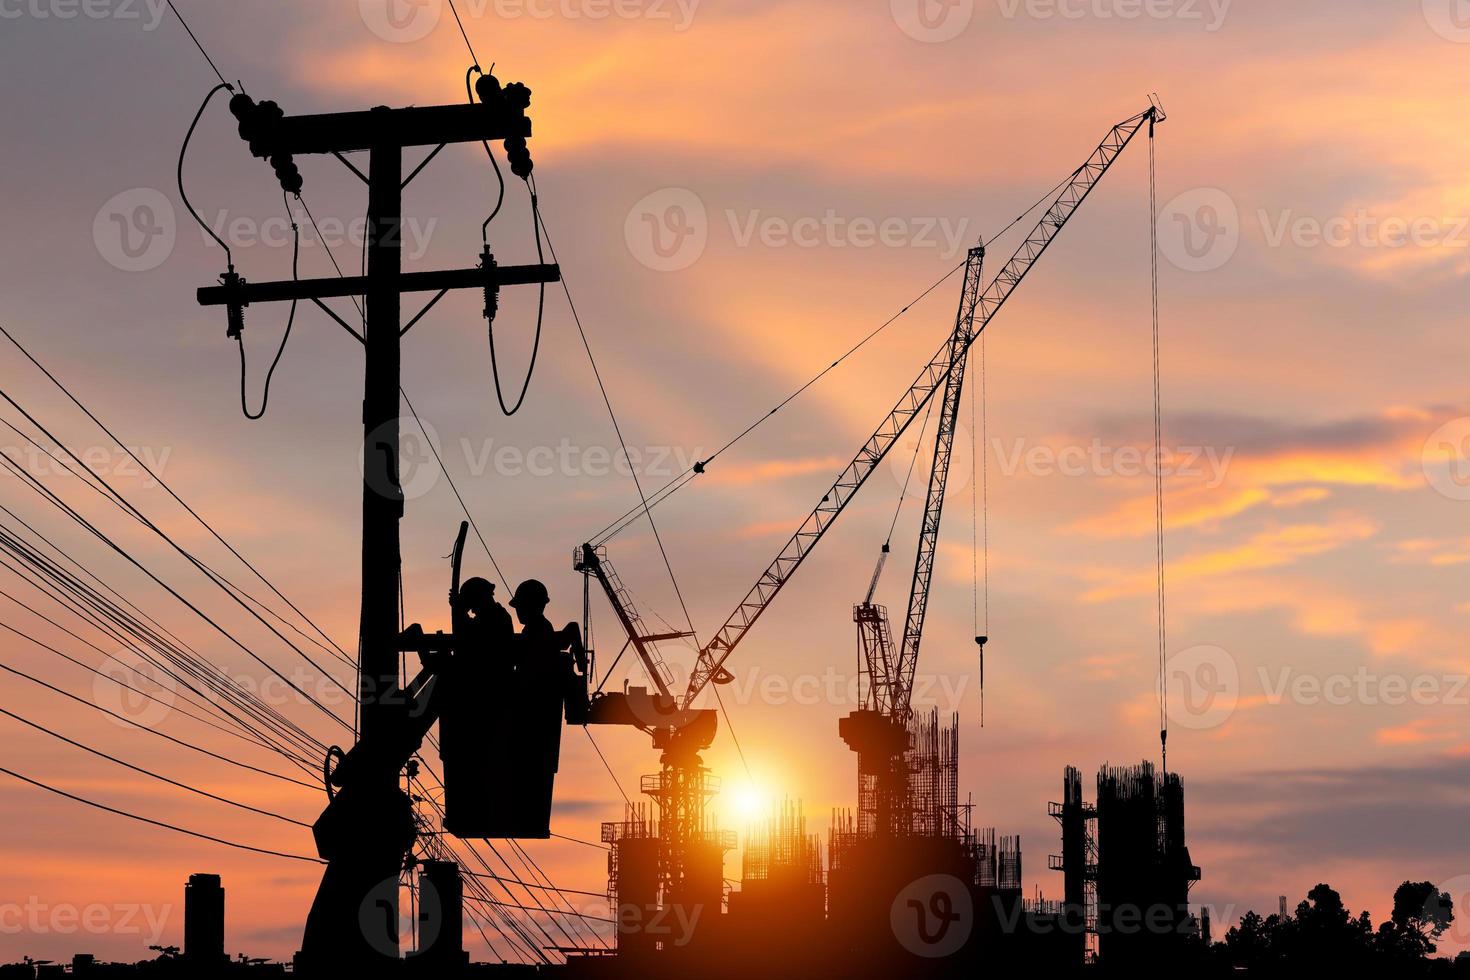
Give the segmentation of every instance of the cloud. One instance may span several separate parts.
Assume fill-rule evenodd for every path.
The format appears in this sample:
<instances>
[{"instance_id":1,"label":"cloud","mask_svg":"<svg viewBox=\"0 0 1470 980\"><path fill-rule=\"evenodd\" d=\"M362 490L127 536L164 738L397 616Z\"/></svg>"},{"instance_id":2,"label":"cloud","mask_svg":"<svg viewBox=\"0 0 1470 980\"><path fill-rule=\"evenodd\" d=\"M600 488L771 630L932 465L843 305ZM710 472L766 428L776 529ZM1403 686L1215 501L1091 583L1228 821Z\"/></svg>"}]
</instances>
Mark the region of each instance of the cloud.
<instances>
[{"instance_id":1,"label":"cloud","mask_svg":"<svg viewBox=\"0 0 1470 980\"><path fill-rule=\"evenodd\" d=\"M1428 873L1451 874L1470 865L1470 843L1461 831L1464 809L1470 805L1470 759L1427 759L1400 767L1380 766L1259 771L1233 777L1191 780L1188 791L1195 813L1211 813L1207 822L1195 821L1195 838L1242 847L1292 863L1344 861L1358 854L1404 860L1403 875Z\"/></svg>"},{"instance_id":2,"label":"cloud","mask_svg":"<svg viewBox=\"0 0 1470 980\"><path fill-rule=\"evenodd\" d=\"M1379 529L1372 521L1351 515L1343 515L1330 523L1283 525L1255 534L1244 543L1219 550L1199 551L1171 561L1168 567L1169 580L1176 585L1198 580L1270 569L1296 564L1304 559L1324 554L1372 537ZM1125 597L1146 594L1156 587L1156 579L1151 571L1116 575L1111 583L1093 589L1084 594L1083 601L1102 602Z\"/></svg>"},{"instance_id":3,"label":"cloud","mask_svg":"<svg viewBox=\"0 0 1470 980\"><path fill-rule=\"evenodd\" d=\"M1169 429L1176 446L1186 443L1192 448L1168 450L1161 470L1167 478L1165 508L1167 527L1174 530L1190 528L1214 529L1226 520L1267 506L1280 510L1322 503L1338 488L1363 487L1386 491L1405 491L1423 487L1422 460L1424 440L1441 422L1464 414L1455 408L1407 409L1394 406L1377 414L1316 424L1227 414L1185 414L1169 419ZM1096 538L1146 536L1154 530L1154 500L1140 485L1139 493L1069 525L1067 530ZM1095 423L1104 440L1142 448L1143 421L1135 419L1113 419Z\"/></svg>"}]
</instances>

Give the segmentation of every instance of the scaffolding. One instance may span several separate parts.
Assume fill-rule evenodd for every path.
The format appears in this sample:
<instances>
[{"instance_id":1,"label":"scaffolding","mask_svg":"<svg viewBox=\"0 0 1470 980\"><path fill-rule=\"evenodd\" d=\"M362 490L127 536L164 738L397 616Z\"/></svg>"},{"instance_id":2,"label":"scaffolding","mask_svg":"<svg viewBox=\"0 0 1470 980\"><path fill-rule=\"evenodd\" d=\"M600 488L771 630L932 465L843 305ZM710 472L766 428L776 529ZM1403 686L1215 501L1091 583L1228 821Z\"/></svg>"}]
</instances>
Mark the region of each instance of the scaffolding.
<instances>
[{"instance_id":1,"label":"scaffolding","mask_svg":"<svg viewBox=\"0 0 1470 980\"><path fill-rule=\"evenodd\" d=\"M748 836L742 858L742 880L746 883L787 880L810 885L819 885L824 882L820 836L808 834L802 804L788 800L763 824L753 829Z\"/></svg>"},{"instance_id":2,"label":"scaffolding","mask_svg":"<svg viewBox=\"0 0 1470 980\"><path fill-rule=\"evenodd\" d=\"M1178 774L1158 774L1150 762L1134 767L1105 767L1099 772L1097 788L1097 835L1098 845L1097 900L1101 924L1111 927L1110 918L1169 915L1172 927L1155 938L1147 932L1100 927L1099 955L1111 967L1143 962L1157 954L1160 942L1196 933L1198 927L1189 911L1189 891L1201 877L1200 869L1192 863L1185 841L1183 786Z\"/></svg>"}]
</instances>

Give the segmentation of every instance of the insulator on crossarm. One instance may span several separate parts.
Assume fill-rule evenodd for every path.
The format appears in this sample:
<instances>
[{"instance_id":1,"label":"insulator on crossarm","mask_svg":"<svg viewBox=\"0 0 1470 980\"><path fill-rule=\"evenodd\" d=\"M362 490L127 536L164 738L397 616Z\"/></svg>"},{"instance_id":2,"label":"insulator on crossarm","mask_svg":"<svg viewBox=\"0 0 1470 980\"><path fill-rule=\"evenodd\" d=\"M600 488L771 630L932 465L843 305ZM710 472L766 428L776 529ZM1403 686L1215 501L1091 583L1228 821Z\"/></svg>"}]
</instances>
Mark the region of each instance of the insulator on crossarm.
<instances>
[{"instance_id":1,"label":"insulator on crossarm","mask_svg":"<svg viewBox=\"0 0 1470 980\"><path fill-rule=\"evenodd\" d=\"M529 107L531 99L531 90L521 82L515 82L504 87L503 98L508 108L517 111L524 111Z\"/></svg>"},{"instance_id":2,"label":"insulator on crossarm","mask_svg":"<svg viewBox=\"0 0 1470 980\"><path fill-rule=\"evenodd\" d=\"M492 74L482 74L475 83L475 90L482 103L489 105L500 105L503 99L503 94L501 86L497 78Z\"/></svg>"},{"instance_id":3,"label":"insulator on crossarm","mask_svg":"<svg viewBox=\"0 0 1470 980\"><path fill-rule=\"evenodd\" d=\"M226 304L227 312L227 339L241 339L244 327L244 300L240 298L240 289L247 281L231 268L219 278L231 296Z\"/></svg>"},{"instance_id":4,"label":"insulator on crossarm","mask_svg":"<svg viewBox=\"0 0 1470 980\"><path fill-rule=\"evenodd\" d=\"M484 286L484 304L483 315L488 322L493 323L498 310L499 283L491 279L487 276ZM481 255L480 268L484 270L493 270L497 265L488 245L485 245Z\"/></svg>"},{"instance_id":5,"label":"insulator on crossarm","mask_svg":"<svg viewBox=\"0 0 1470 980\"><path fill-rule=\"evenodd\" d=\"M528 179L534 167L525 137L509 137L504 142L504 149L513 174L523 179Z\"/></svg>"}]
</instances>

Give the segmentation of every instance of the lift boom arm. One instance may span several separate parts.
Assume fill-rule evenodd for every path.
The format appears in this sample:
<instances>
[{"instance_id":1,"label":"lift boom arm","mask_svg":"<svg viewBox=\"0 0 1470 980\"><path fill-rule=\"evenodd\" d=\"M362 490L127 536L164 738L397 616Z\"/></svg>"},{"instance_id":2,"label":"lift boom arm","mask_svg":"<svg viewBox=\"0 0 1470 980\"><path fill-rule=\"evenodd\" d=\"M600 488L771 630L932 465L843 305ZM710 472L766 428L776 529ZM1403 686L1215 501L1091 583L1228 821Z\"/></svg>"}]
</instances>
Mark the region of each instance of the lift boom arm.
<instances>
[{"instance_id":1,"label":"lift boom arm","mask_svg":"<svg viewBox=\"0 0 1470 980\"><path fill-rule=\"evenodd\" d=\"M1085 162L1074 173L1033 230L985 290L980 288L978 270L984 249L972 249L966 267L965 295L960 313L972 323L963 345L947 340L771 564L765 570L722 627L701 650L682 703L687 708L710 683L729 679L723 664L844 509L952 371L956 355L967 351L1126 147L1147 123L1150 129L1165 117L1156 105L1114 126ZM917 632L909 642L915 612L912 601L900 663L910 689L918 651ZM927 570L933 571L931 543ZM919 609L918 626L922 626L923 608ZM923 598L927 600L927 571ZM965 311L973 296L971 312Z\"/></svg>"}]
</instances>

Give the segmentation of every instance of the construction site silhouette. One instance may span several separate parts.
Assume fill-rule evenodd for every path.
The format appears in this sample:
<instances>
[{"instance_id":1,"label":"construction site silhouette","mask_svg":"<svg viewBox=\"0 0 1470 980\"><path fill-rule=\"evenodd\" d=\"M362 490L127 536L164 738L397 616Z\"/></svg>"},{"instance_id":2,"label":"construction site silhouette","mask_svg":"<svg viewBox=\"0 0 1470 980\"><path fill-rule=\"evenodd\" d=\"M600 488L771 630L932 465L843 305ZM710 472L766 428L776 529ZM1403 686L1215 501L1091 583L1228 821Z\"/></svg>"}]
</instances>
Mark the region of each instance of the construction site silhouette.
<instances>
[{"instance_id":1,"label":"construction site silhouette","mask_svg":"<svg viewBox=\"0 0 1470 980\"><path fill-rule=\"evenodd\" d=\"M1008 652L990 624L988 469L970 473L971 541L956 552L970 567L971 621L939 641L929 616L957 447L968 437L973 466L987 467L984 333L1121 157L1148 158L1154 453L1162 457L1157 140L1167 115L1157 95L1142 97L1049 190L876 329L721 446L657 488L636 467L542 214L532 155L532 89L481 67L458 11L450 9L470 56L462 103L295 114L227 79L192 29L188 33L220 80L200 105L178 154L178 196L219 259L218 280L196 291L239 363L243 414L266 421L271 378L303 301L343 328L363 358L362 392L316 386L349 407L361 460L361 541L357 647L341 648L148 467L142 469L255 576L248 590L205 563L171 523L153 521L101 476L85 481L167 556L289 649L348 698L345 712L322 703L327 684L298 683L155 573L145 552L88 520L0 452L12 475L184 605L188 613L284 684L312 722L298 722L21 520L0 525L5 567L128 654L128 664L156 666L180 695L174 708L268 754L260 767L122 717L120 721L232 767L309 790L320 814L302 820L168 777L66 738L74 746L198 796L311 831L311 854L241 843L228 830L144 817L3 768L3 775L112 817L321 872L293 960L273 963L234 951L228 913L234 884L216 871L176 868L185 910L182 947L154 946L133 963L27 961L0 967L0 980L304 976L670 978L1058 976L1295 976L1320 969L1470 976L1470 961L1430 960L1455 917L1452 898L1430 882L1404 881L1383 923L1351 914L1333 888L1318 883L1294 910L1213 923L1186 836L1185 778L1171 767L1163 482L1151 486L1153 549L1141 661L1158 686L1144 691L1148 761L1110 766L1102 743L1085 771L1058 756L1059 798L1024 803L1057 824L1059 843L1024 860L1021 837L987 825L961 771L963 716L917 695L921 653L961 648L981 699L965 707L984 726L985 657ZM520 412L535 381L549 287L562 290L638 501L596 534L544 545L536 577L510 586L436 448L432 455L464 513L428 609L414 608L400 530L415 495L405 490L402 437L423 424L403 388L403 345L446 293L472 289L488 351L486 378L506 419ZM953 281L956 314L936 327L910 386L881 394L885 411L806 514L776 515L791 532L715 631L697 631L655 517L660 506L724 464L723 456L932 292ZM817 828L800 788L758 807L741 833L719 823L720 778L705 757L722 737L749 770L722 693L750 666L736 652L877 471L905 474L872 568L862 562L855 594L803 614L854 629L855 697L820 758L851 758L851 797ZM242 142L229 148L269 167L293 229L291 279L253 281L185 194L185 159L196 128L221 92ZM477 250L457 269L405 271L405 191L448 145L483 146L496 187ZM368 191L361 274L302 278L303 159L346 168ZM563 772L563 739L577 727L622 797L621 812L598 812L600 840L565 837L558 819L573 802ZM685 622L672 626L639 602L614 564L615 539L631 527L648 531L640 545L667 574ZM606 893L559 888L521 843L556 839L605 852ZM290 309L257 414L247 408L246 310ZM502 387L496 330L513 300L536 305L526 380L513 400ZM609 728L634 733L652 751L636 792L627 793L596 738ZM495 231L537 261L502 265L490 239L508 195L523 198L531 227ZM53 459L72 476L91 471L9 394ZM878 601L897 537L904 555L901 619ZM14 347L97 425L102 423L6 330ZM466 545L474 535L488 563L466 578ZM470 962L471 929L502 962ZM555 595L546 583L573 572L582 592ZM434 530L436 560L455 527ZM326 300L353 302L357 316L334 311ZM356 676L352 689L318 663ZM1009 790L988 779L989 805ZM4 665L15 680L54 686Z\"/></svg>"}]
</instances>

